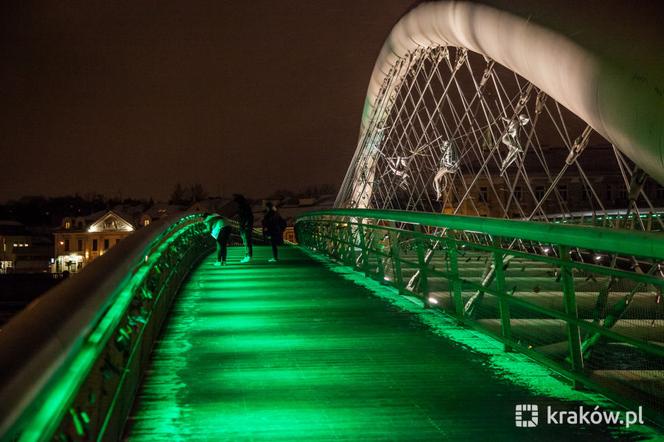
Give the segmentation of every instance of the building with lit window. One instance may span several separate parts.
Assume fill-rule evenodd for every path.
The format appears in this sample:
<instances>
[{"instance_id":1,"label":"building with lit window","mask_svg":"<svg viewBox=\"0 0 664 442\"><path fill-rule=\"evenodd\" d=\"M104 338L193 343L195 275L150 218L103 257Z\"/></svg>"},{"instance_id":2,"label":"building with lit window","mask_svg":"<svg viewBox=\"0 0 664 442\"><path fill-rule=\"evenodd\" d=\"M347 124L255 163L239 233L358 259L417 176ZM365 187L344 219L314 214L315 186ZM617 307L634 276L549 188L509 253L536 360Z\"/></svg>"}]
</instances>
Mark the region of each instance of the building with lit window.
<instances>
[{"instance_id":1,"label":"building with lit window","mask_svg":"<svg viewBox=\"0 0 664 442\"><path fill-rule=\"evenodd\" d=\"M49 272L53 249L50 239L42 234L37 234L19 222L13 221L0 221L0 273L34 273Z\"/></svg>"},{"instance_id":2,"label":"building with lit window","mask_svg":"<svg viewBox=\"0 0 664 442\"><path fill-rule=\"evenodd\" d=\"M31 238L23 224L13 221L0 221L0 273L14 272L15 268L17 251L24 248L29 248L31 244Z\"/></svg>"},{"instance_id":3,"label":"building with lit window","mask_svg":"<svg viewBox=\"0 0 664 442\"><path fill-rule=\"evenodd\" d=\"M121 215L112 210L96 213L86 217L65 217L59 229L54 232L54 260L53 271L58 273L64 271L75 272L79 271L87 264L105 253L135 230L134 225Z\"/></svg>"}]
</instances>

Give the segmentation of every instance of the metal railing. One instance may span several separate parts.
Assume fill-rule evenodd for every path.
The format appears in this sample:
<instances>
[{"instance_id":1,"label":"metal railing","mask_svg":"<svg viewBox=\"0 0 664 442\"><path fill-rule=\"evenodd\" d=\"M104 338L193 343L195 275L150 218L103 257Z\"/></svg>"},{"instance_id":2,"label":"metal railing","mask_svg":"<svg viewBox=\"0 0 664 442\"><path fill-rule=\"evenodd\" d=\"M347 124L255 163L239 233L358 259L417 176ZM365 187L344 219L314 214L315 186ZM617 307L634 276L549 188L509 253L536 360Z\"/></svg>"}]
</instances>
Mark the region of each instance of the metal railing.
<instances>
[{"instance_id":1,"label":"metal railing","mask_svg":"<svg viewBox=\"0 0 664 442\"><path fill-rule=\"evenodd\" d=\"M297 239L302 246L333 258L397 289L400 294L419 298L425 307L439 309L467 325L487 333L504 342L506 351L519 351L564 374L577 386L586 385L629 407L643 405L648 418L660 424L664 423L664 312L663 291L664 234L628 231L594 227L412 212L362 209L334 209L303 214L296 221Z\"/></svg>"},{"instance_id":2,"label":"metal railing","mask_svg":"<svg viewBox=\"0 0 664 442\"><path fill-rule=\"evenodd\" d=\"M148 364L151 348L178 288L190 270L213 246L213 242L206 232L201 214L185 214L155 223L133 234L84 269L47 293L10 321L0 334L0 440L23 441L52 440L117 440L120 436L144 368Z\"/></svg>"}]
</instances>

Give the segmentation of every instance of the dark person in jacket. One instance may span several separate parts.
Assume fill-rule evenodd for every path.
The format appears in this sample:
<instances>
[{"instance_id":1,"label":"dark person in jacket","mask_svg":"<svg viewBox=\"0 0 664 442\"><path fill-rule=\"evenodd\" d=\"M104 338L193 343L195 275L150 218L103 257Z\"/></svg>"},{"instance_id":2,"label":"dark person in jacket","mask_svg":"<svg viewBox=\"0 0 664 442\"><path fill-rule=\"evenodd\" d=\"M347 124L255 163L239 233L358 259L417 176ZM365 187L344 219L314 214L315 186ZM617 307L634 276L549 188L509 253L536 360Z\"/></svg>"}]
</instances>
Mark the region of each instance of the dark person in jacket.
<instances>
[{"instance_id":1,"label":"dark person in jacket","mask_svg":"<svg viewBox=\"0 0 664 442\"><path fill-rule=\"evenodd\" d=\"M269 259L269 262L277 262L278 258L278 246L283 244L283 233L286 227L286 222L279 214L274 206L271 202L267 202L266 207L266 212L262 222L263 231L265 236L270 238L272 248L273 258Z\"/></svg>"},{"instance_id":2,"label":"dark person in jacket","mask_svg":"<svg viewBox=\"0 0 664 442\"><path fill-rule=\"evenodd\" d=\"M253 213L250 205L244 196L240 194L234 194L234 200L238 207L237 211L239 224L239 232L245 248L245 256L241 261L241 263L246 263L251 261L253 256L252 233L253 225L254 222Z\"/></svg>"}]
</instances>

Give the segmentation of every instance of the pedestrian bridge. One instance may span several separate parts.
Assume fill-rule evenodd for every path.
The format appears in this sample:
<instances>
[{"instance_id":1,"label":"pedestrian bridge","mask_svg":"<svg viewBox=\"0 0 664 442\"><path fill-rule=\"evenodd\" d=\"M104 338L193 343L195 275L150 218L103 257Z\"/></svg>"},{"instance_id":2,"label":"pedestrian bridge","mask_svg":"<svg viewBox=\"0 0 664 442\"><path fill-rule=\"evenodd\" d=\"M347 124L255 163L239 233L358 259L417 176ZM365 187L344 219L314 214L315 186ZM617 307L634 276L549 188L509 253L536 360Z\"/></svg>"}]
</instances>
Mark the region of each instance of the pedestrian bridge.
<instances>
[{"instance_id":1,"label":"pedestrian bridge","mask_svg":"<svg viewBox=\"0 0 664 442\"><path fill-rule=\"evenodd\" d=\"M369 82L358 145L332 211L303 214L295 224L299 244L286 246L281 263L268 265L265 249L258 248L255 263L213 268L210 257L213 245L200 214L177 215L141 229L19 314L0 333L0 441L162 440L520 440L657 439L664 424L664 221L663 66L652 61L662 52L659 21L626 3L618 21L572 1L573 7L496 0L486 3L442 1L424 3L403 16L386 41ZM624 410L617 423L605 423L611 410ZM231 250L231 262L238 262L238 250Z\"/></svg>"},{"instance_id":2,"label":"pedestrian bridge","mask_svg":"<svg viewBox=\"0 0 664 442\"><path fill-rule=\"evenodd\" d=\"M230 248L230 266L212 267L212 242L205 233L202 215L189 215L137 232L76 276L61 284L9 323L0 336L3 382L1 408L3 440L114 440L124 436L130 440L326 440L335 439L404 440L479 439L491 434L500 439L616 437L633 438L656 435L662 411L661 304L652 304L662 279L569 258L570 244L581 254L590 249L604 260L620 252L663 260L662 238L603 228L351 209L304 215L296 224L300 246L285 246L281 262L268 265L269 247L258 247L254 263L239 265L240 248ZM641 404L646 425L545 425L545 407L560 411L599 406L603 410L635 409ZM607 277L620 281L621 293L611 292L609 298L628 296L634 308L615 313L616 321L600 323L592 320L591 286L607 281ZM515 425L516 405L537 405L541 411L537 427L526 428ZM446 224L446 235L430 235L428 230ZM510 247L518 235L521 248ZM558 252L540 253L545 245Z\"/></svg>"},{"instance_id":3,"label":"pedestrian bridge","mask_svg":"<svg viewBox=\"0 0 664 442\"><path fill-rule=\"evenodd\" d=\"M514 426L515 404L538 404L564 410L597 402L612 407L594 395L576 392L563 382L552 378L548 371L518 355L504 354L501 344L422 308L422 304L398 299L399 295L378 284L365 284L351 269L313 258L300 248L288 247L280 264L268 265L269 248L258 248L256 261L250 266L235 264L242 257L240 249L235 249L229 266L220 270L212 266L213 256L208 256L191 275L176 302L130 417L126 434L129 440L194 439L205 437L211 440L483 440L490 433L500 440L554 437L558 439L595 436L605 439L613 433L633 437L639 432L620 432L603 427L575 432L563 426L525 431Z\"/></svg>"}]
</instances>

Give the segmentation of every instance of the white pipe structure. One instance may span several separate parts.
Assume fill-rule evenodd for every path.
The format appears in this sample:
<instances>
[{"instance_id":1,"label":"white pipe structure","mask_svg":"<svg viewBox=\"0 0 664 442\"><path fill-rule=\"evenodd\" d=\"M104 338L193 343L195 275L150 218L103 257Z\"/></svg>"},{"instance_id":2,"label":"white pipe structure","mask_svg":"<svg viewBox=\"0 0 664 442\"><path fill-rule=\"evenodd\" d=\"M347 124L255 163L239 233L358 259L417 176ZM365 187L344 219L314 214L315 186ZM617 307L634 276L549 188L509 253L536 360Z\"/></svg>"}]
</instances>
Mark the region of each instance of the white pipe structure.
<instances>
[{"instance_id":1,"label":"white pipe structure","mask_svg":"<svg viewBox=\"0 0 664 442\"><path fill-rule=\"evenodd\" d=\"M609 2L612 11L595 11L595 18L587 5L570 4L569 8L535 2L493 1L495 6L468 1L435 1L421 4L409 12L395 25L383 46L371 76L362 117L359 143L355 158L359 158L362 141L371 121L376 121L376 113L385 112L385 108L375 108L381 87L395 65L414 50L430 47L451 46L466 49L488 57L529 81L582 119L658 182L664 185L664 69L656 59L661 58L662 28L654 29L657 20L644 14L639 18L634 6L629 2ZM625 19L642 40L649 39L650 53L642 47L643 41L630 41L630 28L621 23ZM576 6L586 10L577 17ZM594 19L612 14L612 22L605 17Z\"/></svg>"}]
</instances>

